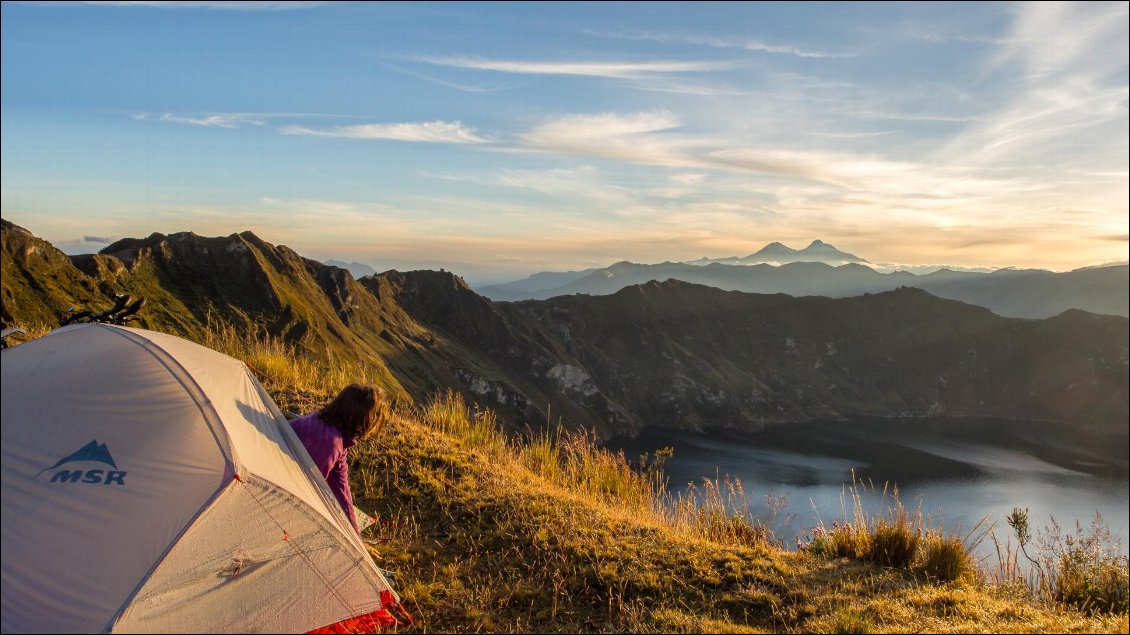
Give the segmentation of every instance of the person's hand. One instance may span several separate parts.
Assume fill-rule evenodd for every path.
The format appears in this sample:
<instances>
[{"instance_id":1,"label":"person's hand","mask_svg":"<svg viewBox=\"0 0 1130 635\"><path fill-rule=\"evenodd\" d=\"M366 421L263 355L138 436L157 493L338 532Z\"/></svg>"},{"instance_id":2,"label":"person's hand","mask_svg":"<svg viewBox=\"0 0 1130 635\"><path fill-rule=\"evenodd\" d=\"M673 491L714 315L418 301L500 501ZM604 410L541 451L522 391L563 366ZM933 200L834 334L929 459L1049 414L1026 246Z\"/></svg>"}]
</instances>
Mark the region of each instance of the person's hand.
<instances>
[{"instance_id":1,"label":"person's hand","mask_svg":"<svg viewBox=\"0 0 1130 635\"><path fill-rule=\"evenodd\" d=\"M366 550L374 561L380 561L382 558L382 556L372 543L365 541Z\"/></svg>"}]
</instances>

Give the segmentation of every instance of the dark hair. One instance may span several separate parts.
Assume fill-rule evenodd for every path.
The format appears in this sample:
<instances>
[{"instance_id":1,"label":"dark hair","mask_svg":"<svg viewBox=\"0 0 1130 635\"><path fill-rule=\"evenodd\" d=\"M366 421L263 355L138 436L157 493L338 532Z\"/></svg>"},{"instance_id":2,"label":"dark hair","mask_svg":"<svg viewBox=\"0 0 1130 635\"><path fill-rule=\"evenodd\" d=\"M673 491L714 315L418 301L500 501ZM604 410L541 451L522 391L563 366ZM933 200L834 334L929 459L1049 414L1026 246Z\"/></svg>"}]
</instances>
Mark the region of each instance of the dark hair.
<instances>
[{"instance_id":1,"label":"dark hair","mask_svg":"<svg viewBox=\"0 0 1130 635\"><path fill-rule=\"evenodd\" d=\"M318 413L322 420L338 429L346 439L361 439L380 429L389 417L390 408L384 391L379 387L360 384L352 384L347 386L326 406Z\"/></svg>"}]
</instances>

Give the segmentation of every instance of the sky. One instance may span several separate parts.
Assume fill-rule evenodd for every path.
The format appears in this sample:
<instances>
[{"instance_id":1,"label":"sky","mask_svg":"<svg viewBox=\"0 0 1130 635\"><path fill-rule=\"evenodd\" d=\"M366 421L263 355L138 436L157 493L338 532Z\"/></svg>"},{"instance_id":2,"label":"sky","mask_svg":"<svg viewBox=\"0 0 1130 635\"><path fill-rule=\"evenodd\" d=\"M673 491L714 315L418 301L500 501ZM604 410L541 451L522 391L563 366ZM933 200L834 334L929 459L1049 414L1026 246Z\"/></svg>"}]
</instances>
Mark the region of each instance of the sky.
<instances>
[{"instance_id":1,"label":"sky","mask_svg":"<svg viewBox=\"0 0 1130 635\"><path fill-rule=\"evenodd\" d=\"M627 260L645 263L747 255L776 240L798 249L817 238L876 263L1066 269L1127 260L1129 240L1128 3L565 3L3 2L0 26L0 214L70 253L92 253L117 238L186 231L213 237L247 230L313 258L366 262L379 270L447 267L475 283L515 279L540 270L575 270Z\"/></svg>"}]
</instances>

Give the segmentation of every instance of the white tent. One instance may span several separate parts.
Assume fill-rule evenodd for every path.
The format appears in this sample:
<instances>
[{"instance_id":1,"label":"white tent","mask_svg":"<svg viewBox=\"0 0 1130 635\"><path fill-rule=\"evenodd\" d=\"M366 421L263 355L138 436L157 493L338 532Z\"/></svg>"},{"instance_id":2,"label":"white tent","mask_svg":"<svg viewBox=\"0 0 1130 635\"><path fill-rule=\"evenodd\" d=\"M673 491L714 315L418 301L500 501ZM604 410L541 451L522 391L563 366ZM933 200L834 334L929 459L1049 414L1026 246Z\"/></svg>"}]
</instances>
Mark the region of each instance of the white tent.
<instances>
[{"instance_id":1,"label":"white tent","mask_svg":"<svg viewBox=\"0 0 1130 635\"><path fill-rule=\"evenodd\" d=\"M2 614L2 632L302 632L380 619L397 600L286 419L242 362L185 340L156 332L98 324L70 326L2 352L2 515Z\"/></svg>"}]
</instances>

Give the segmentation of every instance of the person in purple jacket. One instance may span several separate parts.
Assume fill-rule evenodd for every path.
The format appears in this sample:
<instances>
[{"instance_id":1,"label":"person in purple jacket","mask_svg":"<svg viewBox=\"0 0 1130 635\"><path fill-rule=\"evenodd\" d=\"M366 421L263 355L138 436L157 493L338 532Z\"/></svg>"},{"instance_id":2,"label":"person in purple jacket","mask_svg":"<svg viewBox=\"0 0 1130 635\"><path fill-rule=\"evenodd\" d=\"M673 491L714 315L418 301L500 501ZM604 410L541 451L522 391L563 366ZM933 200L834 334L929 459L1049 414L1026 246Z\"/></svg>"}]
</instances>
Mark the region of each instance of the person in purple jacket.
<instances>
[{"instance_id":1,"label":"person in purple jacket","mask_svg":"<svg viewBox=\"0 0 1130 635\"><path fill-rule=\"evenodd\" d=\"M361 439L380 430L389 417L389 407L384 391L376 386L352 384L343 389L331 402L319 411L294 419L290 423L330 487L354 528L360 533L356 516L349 482L348 449Z\"/></svg>"}]
</instances>

